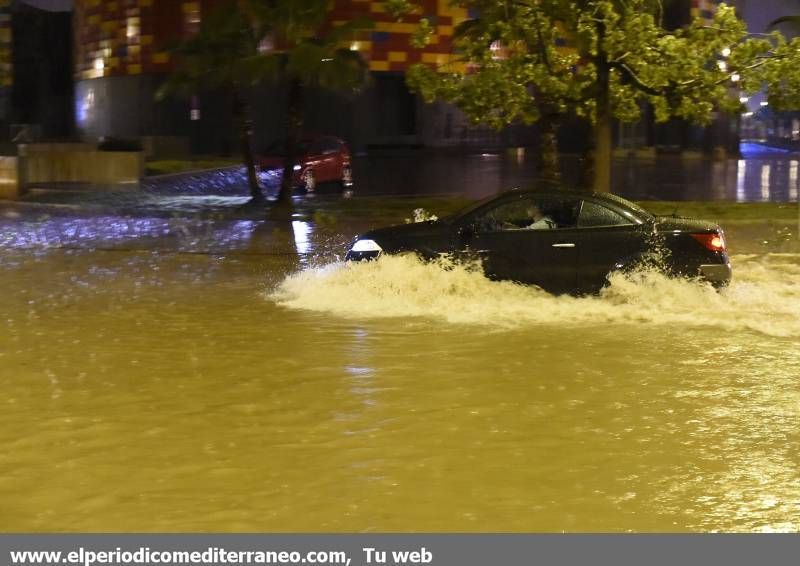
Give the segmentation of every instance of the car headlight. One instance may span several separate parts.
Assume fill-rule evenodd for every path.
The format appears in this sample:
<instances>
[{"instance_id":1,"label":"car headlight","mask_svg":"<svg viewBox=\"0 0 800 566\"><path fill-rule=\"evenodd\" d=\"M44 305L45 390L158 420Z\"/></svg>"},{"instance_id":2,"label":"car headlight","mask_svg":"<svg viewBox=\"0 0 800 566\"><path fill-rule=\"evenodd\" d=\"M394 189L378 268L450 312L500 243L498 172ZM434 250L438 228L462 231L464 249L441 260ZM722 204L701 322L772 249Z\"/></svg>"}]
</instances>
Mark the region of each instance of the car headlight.
<instances>
[{"instance_id":1,"label":"car headlight","mask_svg":"<svg viewBox=\"0 0 800 566\"><path fill-rule=\"evenodd\" d=\"M294 171L299 171L301 169L301 165L294 165L293 168Z\"/></svg>"},{"instance_id":2,"label":"car headlight","mask_svg":"<svg viewBox=\"0 0 800 566\"><path fill-rule=\"evenodd\" d=\"M382 248L374 240L368 239L360 239L355 242L351 249L352 252L381 252Z\"/></svg>"}]
</instances>

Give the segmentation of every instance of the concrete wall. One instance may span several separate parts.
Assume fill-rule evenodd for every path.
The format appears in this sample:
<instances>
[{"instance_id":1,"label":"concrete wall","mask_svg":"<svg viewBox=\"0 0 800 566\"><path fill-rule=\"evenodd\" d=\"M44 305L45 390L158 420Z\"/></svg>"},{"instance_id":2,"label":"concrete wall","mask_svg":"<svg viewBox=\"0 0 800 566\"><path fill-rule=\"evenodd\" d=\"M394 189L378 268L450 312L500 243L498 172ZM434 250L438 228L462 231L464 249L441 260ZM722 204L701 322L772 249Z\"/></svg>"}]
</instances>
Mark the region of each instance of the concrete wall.
<instances>
[{"instance_id":1,"label":"concrete wall","mask_svg":"<svg viewBox=\"0 0 800 566\"><path fill-rule=\"evenodd\" d=\"M89 144L32 144L20 147L20 155L23 159L22 164L23 169L22 174L28 186L40 183L84 183L100 185L138 184L144 173L144 160L142 152L108 152L96 150L94 146Z\"/></svg>"},{"instance_id":2,"label":"concrete wall","mask_svg":"<svg viewBox=\"0 0 800 566\"><path fill-rule=\"evenodd\" d=\"M19 188L17 162L17 157L9 156L0 156L0 199L7 200L12 200L17 199L20 193Z\"/></svg>"}]
</instances>

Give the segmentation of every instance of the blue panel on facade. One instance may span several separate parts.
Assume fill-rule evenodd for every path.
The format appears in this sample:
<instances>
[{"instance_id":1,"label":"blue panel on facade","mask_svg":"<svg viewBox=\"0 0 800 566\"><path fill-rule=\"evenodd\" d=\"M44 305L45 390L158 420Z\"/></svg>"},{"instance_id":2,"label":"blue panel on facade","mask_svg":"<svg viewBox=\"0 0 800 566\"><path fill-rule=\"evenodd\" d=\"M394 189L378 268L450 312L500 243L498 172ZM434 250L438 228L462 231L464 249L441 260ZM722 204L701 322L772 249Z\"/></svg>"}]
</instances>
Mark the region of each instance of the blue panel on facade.
<instances>
[{"instance_id":1,"label":"blue panel on facade","mask_svg":"<svg viewBox=\"0 0 800 566\"><path fill-rule=\"evenodd\" d=\"M389 41L391 35L390 32L372 32L372 41L377 43Z\"/></svg>"}]
</instances>

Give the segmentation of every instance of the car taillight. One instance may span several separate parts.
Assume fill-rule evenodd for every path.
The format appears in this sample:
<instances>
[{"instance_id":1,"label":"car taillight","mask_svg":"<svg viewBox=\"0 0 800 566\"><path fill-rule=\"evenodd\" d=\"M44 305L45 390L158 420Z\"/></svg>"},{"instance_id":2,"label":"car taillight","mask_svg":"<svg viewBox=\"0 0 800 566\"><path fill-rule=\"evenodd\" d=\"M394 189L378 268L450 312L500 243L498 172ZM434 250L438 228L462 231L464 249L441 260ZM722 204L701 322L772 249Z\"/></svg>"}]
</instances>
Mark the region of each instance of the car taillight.
<instances>
[{"instance_id":1,"label":"car taillight","mask_svg":"<svg viewBox=\"0 0 800 566\"><path fill-rule=\"evenodd\" d=\"M724 252L726 249L726 245L723 233L712 232L714 233L696 233L690 234L691 236L708 250L716 252Z\"/></svg>"}]
</instances>

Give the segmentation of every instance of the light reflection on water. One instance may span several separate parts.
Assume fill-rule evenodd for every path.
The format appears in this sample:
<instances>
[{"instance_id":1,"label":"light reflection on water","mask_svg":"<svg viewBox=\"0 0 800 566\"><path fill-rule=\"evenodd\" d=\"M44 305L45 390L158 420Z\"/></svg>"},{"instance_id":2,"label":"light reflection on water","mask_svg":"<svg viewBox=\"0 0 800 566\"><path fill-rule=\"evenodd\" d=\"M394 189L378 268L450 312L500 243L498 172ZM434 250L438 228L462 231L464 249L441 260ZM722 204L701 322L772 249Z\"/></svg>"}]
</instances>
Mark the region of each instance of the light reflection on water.
<instances>
[{"instance_id":1,"label":"light reflection on water","mask_svg":"<svg viewBox=\"0 0 800 566\"><path fill-rule=\"evenodd\" d=\"M104 216L90 218L68 217L48 217L40 220L0 222L0 248L23 248L80 247L84 248L121 246L148 241L163 240L188 247L201 241L212 244L221 249L238 249L247 244L252 238L254 232L264 221L241 220L227 221L200 220L189 218L147 218Z\"/></svg>"},{"instance_id":2,"label":"light reflection on water","mask_svg":"<svg viewBox=\"0 0 800 566\"><path fill-rule=\"evenodd\" d=\"M742 158L719 160L663 155L647 158L616 157L612 165L612 182L615 194L635 200L715 200L797 202L797 154L785 151L771 151L757 144L744 143L742 147ZM354 158L355 191L359 195L396 195L457 194L477 199L514 187L529 187L537 182L536 162L537 153L530 149L520 148L491 154L471 155L415 151L376 152ZM157 205L161 210L184 209L188 207L244 203L248 191L244 171L235 168L181 177L149 178L144 183L144 189L154 202L131 203L133 209ZM561 159L562 177L568 185L577 186L581 184L582 161L575 155L565 155ZM275 183L268 178L264 184L266 193L274 194Z\"/></svg>"},{"instance_id":3,"label":"light reflection on water","mask_svg":"<svg viewBox=\"0 0 800 566\"><path fill-rule=\"evenodd\" d=\"M683 158L667 154L656 158L615 158L612 165L612 185L616 194L633 200L711 200L791 202L797 202L796 155L788 153L772 154L745 149L744 158L720 160ZM497 153L492 159L480 156L422 154L385 156L378 154L355 159L354 168L357 193L361 195L384 194L460 194L477 199L513 187L530 187L538 181L535 165L536 153L532 151L514 152ZM562 175L566 185L580 186L582 165L577 156L564 155L561 162Z\"/></svg>"},{"instance_id":4,"label":"light reflection on water","mask_svg":"<svg viewBox=\"0 0 800 566\"><path fill-rule=\"evenodd\" d=\"M797 438L800 362L796 325L798 257L786 254L738 257L732 302L706 305L705 323L691 319L710 296L703 290L682 286L620 287L615 298L578 300L551 298L468 277L443 281L449 275L429 270L408 299L410 279L391 272L396 288L372 308L396 311L377 317L282 307L267 298L292 266L271 255L205 255L156 252L53 250L41 256L6 250L0 265L0 348L3 409L0 413L0 522L6 531L371 531L728 531L797 530L800 477ZM416 304L466 311L470 296L474 309L455 325L442 317L407 316ZM373 300L366 292L372 282L341 290L342 308ZM491 324L516 311L521 324ZM631 316L603 318L603 309Z\"/></svg>"}]
</instances>

